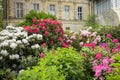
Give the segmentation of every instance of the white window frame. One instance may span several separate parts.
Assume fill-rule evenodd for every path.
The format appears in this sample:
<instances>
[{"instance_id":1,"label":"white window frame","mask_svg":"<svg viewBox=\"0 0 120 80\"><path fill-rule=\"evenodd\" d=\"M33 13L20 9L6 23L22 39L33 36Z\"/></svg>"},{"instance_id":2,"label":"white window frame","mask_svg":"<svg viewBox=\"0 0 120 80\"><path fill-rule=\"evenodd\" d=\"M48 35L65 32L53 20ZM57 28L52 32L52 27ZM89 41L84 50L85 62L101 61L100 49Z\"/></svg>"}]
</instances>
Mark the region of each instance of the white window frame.
<instances>
[{"instance_id":1,"label":"white window frame","mask_svg":"<svg viewBox=\"0 0 120 80\"><path fill-rule=\"evenodd\" d=\"M40 11L40 7L39 3L33 3L33 10L38 11Z\"/></svg>"},{"instance_id":2,"label":"white window frame","mask_svg":"<svg viewBox=\"0 0 120 80\"><path fill-rule=\"evenodd\" d=\"M65 20L69 20L70 18L70 6L69 5L65 5L64 7L65 15Z\"/></svg>"},{"instance_id":3,"label":"white window frame","mask_svg":"<svg viewBox=\"0 0 120 80\"><path fill-rule=\"evenodd\" d=\"M77 14L78 20L83 20L83 7L82 6L78 6L77 9Z\"/></svg>"},{"instance_id":4,"label":"white window frame","mask_svg":"<svg viewBox=\"0 0 120 80\"><path fill-rule=\"evenodd\" d=\"M18 18L24 18L24 4L21 2L16 2L15 5L15 17Z\"/></svg>"},{"instance_id":5,"label":"white window frame","mask_svg":"<svg viewBox=\"0 0 120 80\"><path fill-rule=\"evenodd\" d=\"M55 5L54 4L50 4L49 9L49 13L53 15L55 15Z\"/></svg>"}]
</instances>

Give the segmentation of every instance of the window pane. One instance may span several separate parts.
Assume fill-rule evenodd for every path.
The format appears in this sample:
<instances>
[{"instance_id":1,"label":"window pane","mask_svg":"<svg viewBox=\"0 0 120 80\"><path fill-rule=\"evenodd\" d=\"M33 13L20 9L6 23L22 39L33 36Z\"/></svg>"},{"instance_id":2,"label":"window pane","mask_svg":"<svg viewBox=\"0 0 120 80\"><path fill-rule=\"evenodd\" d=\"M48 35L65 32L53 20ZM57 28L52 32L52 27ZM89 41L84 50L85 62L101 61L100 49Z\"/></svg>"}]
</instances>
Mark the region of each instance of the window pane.
<instances>
[{"instance_id":1,"label":"window pane","mask_svg":"<svg viewBox=\"0 0 120 80\"><path fill-rule=\"evenodd\" d=\"M16 11L16 17L19 18L23 18L24 15L23 12L24 14L23 9L23 3L16 3L16 8L17 6Z\"/></svg>"},{"instance_id":2,"label":"window pane","mask_svg":"<svg viewBox=\"0 0 120 80\"><path fill-rule=\"evenodd\" d=\"M34 10L39 11L39 4L35 3L34 5L33 3Z\"/></svg>"},{"instance_id":3,"label":"window pane","mask_svg":"<svg viewBox=\"0 0 120 80\"><path fill-rule=\"evenodd\" d=\"M55 5L50 5L50 14L55 15Z\"/></svg>"},{"instance_id":4,"label":"window pane","mask_svg":"<svg viewBox=\"0 0 120 80\"><path fill-rule=\"evenodd\" d=\"M83 18L82 13L82 7L78 7L78 20L82 20L82 16Z\"/></svg>"}]
</instances>

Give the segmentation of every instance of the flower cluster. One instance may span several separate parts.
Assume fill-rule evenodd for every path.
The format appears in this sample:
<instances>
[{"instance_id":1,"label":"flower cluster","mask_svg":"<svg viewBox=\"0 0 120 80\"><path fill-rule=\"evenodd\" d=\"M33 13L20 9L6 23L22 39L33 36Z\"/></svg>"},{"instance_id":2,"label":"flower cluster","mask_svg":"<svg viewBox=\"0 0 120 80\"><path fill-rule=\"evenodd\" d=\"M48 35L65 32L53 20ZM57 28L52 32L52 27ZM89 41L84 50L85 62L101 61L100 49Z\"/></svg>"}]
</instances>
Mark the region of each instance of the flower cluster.
<instances>
[{"instance_id":1,"label":"flower cluster","mask_svg":"<svg viewBox=\"0 0 120 80\"><path fill-rule=\"evenodd\" d=\"M103 58L105 57L102 56L102 52L101 54L100 52L96 54L95 59L93 62L93 69L95 72L95 77L99 79L100 80L105 80L105 76L111 72L112 71L112 67L111 69L110 64L112 63L112 59L108 57Z\"/></svg>"},{"instance_id":2,"label":"flower cluster","mask_svg":"<svg viewBox=\"0 0 120 80\"><path fill-rule=\"evenodd\" d=\"M40 43L38 42L42 41L42 35L40 34L36 34L28 35L28 32L25 31L24 28L20 27L7 26L6 29L5 29L0 32L0 62L5 61L7 61L5 62L6 64L8 60L9 61L13 61L11 60L20 61L18 60L22 58L22 56L26 56L27 57L29 55L35 55L32 53L35 53L34 50L35 49L40 47ZM11 63L9 64L16 64L13 62Z\"/></svg>"},{"instance_id":3,"label":"flower cluster","mask_svg":"<svg viewBox=\"0 0 120 80\"><path fill-rule=\"evenodd\" d=\"M106 40L102 43L100 43L100 46L107 50L109 50L109 52L113 53L120 52L120 44L118 39L117 38L113 38L111 34L109 33L110 34L106 34L106 36L104 40Z\"/></svg>"},{"instance_id":4,"label":"flower cluster","mask_svg":"<svg viewBox=\"0 0 120 80\"><path fill-rule=\"evenodd\" d=\"M64 35L65 41L68 45L69 43L69 46L72 46L79 50L84 46L95 46L95 45L100 43L101 39L100 35L97 35L97 32L93 32L91 31L91 27L86 30L81 30L80 33L75 32L69 33Z\"/></svg>"},{"instance_id":5,"label":"flower cluster","mask_svg":"<svg viewBox=\"0 0 120 80\"><path fill-rule=\"evenodd\" d=\"M64 32L62 26L62 25L59 21L50 19L39 20L35 18L33 20L33 25L31 26L26 26L25 29L28 33L29 35L30 33L30 35L35 33L40 34L44 35L43 36L42 45L44 42L49 49L55 47L53 48L57 48L59 46L65 46L63 45L62 45Z\"/></svg>"}]
</instances>

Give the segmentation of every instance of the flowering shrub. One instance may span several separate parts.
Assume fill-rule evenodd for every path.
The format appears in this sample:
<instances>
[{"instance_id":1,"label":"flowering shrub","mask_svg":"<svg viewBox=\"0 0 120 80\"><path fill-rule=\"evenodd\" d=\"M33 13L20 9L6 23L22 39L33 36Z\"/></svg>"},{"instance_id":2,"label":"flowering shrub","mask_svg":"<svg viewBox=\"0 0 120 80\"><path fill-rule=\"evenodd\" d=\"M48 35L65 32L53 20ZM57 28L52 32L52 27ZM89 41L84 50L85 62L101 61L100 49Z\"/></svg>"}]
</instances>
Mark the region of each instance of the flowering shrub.
<instances>
[{"instance_id":1,"label":"flowering shrub","mask_svg":"<svg viewBox=\"0 0 120 80\"><path fill-rule=\"evenodd\" d=\"M31 26L26 26L25 28L26 30L30 35L35 33L42 34L43 35L42 46L44 44L45 45L49 48L48 49L52 48L56 48L62 46L66 46L67 47L65 43L63 42L63 38L64 32L62 26L62 25L59 21L50 19L39 20L36 18L34 18L33 21L33 25Z\"/></svg>"},{"instance_id":2,"label":"flowering shrub","mask_svg":"<svg viewBox=\"0 0 120 80\"><path fill-rule=\"evenodd\" d=\"M47 19L51 18L55 20L57 19L56 16L49 14L46 13L42 11L38 12L34 10L31 10L27 15L26 13L25 19L26 20L21 23L20 22L19 26L27 25L31 25L30 26L33 24L32 20L36 17L38 19Z\"/></svg>"},{"instance_id":3,"label":"flowering shrub","mask_svg":"<svg viewBox=\"0 0 120 80\"><path fill-rule=\"evenodd\" d=\"M91 31L91 27L86 30L81 30L80 33L75 32L73 33L69 33L64 35L65 39L65 42L77 49L78 51L82 49L81 48L85 45L89 44L90 43L95 44L95 45L100 43L101 39L100 35L97 35L97 32L93 32Z\"/></svg>"},{"instance_id":4,"label":"flowering shrub","mask_svg":"<svg viewBox=\"0 0 120 80\"><path fill-rule=\"evenodd\" d=\"M30 55L35 56L39 56L40 48L40 44L39 46L41 39L42 41L42 35L40 34L36 34L28 35L28 33L23 29L25 28L19 27L7 26L6 29L2 30L0 33L0 69L1 71L4 67L4 69L9 68L12 70L17 70L22 69L18 66L23 64L20 64L20 62L22 62L23 57L24 59L28 57ZM38 53L38 54L35 53L39 52Z\"/></svg>"},{"instance_id":5,"label":"flowering shrub","mask_svg":"<svg viewBox=\"0 0 120 80\"><path fill-rule=\"evenodd\" d=\"M112 67L111 69L110 65L112 61L112 59L108 57L102 58L101 54L98 53L96 58L93 62L93 68L95 72L95 76L97 79L104 80L106 75L107 75L112 72ZM98 58L98 56L99 56L99 57Z\"/></svg>"}]
</instances>

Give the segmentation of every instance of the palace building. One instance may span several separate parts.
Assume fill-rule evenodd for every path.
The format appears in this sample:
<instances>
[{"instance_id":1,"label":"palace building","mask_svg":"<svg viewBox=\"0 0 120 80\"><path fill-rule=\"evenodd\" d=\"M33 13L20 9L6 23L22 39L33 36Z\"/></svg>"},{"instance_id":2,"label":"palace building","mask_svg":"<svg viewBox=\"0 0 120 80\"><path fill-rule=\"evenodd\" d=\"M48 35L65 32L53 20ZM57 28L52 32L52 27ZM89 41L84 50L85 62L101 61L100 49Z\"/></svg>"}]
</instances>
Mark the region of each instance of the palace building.
<instances>
[{"instance_id":1,"label":"palace building","mask_svg":"<svg viewBox=\"0 0 120 80\"><path fill-rule=\"evenodd\" d=\"M97 16L96 19L100 24L105 25L119 25L120 17L120 0L3 0L3 5L4 20L4 25L17 25L25 19L25 15L29 13L29 11L34 10L39 11L37 12L44 11L46 13L48 13L56 16L58 20L60 20L62 22L64 30L78 31L84 26L85 22L86 21L89 14L93 13Z\"/></svg>"},{"instance_id":2,"label":"palace building","mask_svg":"<svg viewBox=\"0 0 120 80\"><path fill-rule=\"evenodd\" d=\"M29 13L30 10L34 10L39 11L37 12L43 11L45 12L56 16L58 20L60 20L63 24L63 28L66 30L79 31L80 29L80 27L84 26L84 23L88 16L89 13L90 15L90 5L89 0L4 0L4 5L7 5L4 8L4 24L7 25L16 25L24 20L26 14Z\"/></svg>"},{"instance_id":3,"label":"palace building","mask_svg":"<svg viewBox=\"0 0 120 80\"><path fill-rule=\"evenodd\" d=\"M97 17L96 19L99 23L103 25L107 25L118 26L120 23L120 0L97 0L94 2L94 6L95 10L94 10Z\"/></svg>"}]
</instances>

